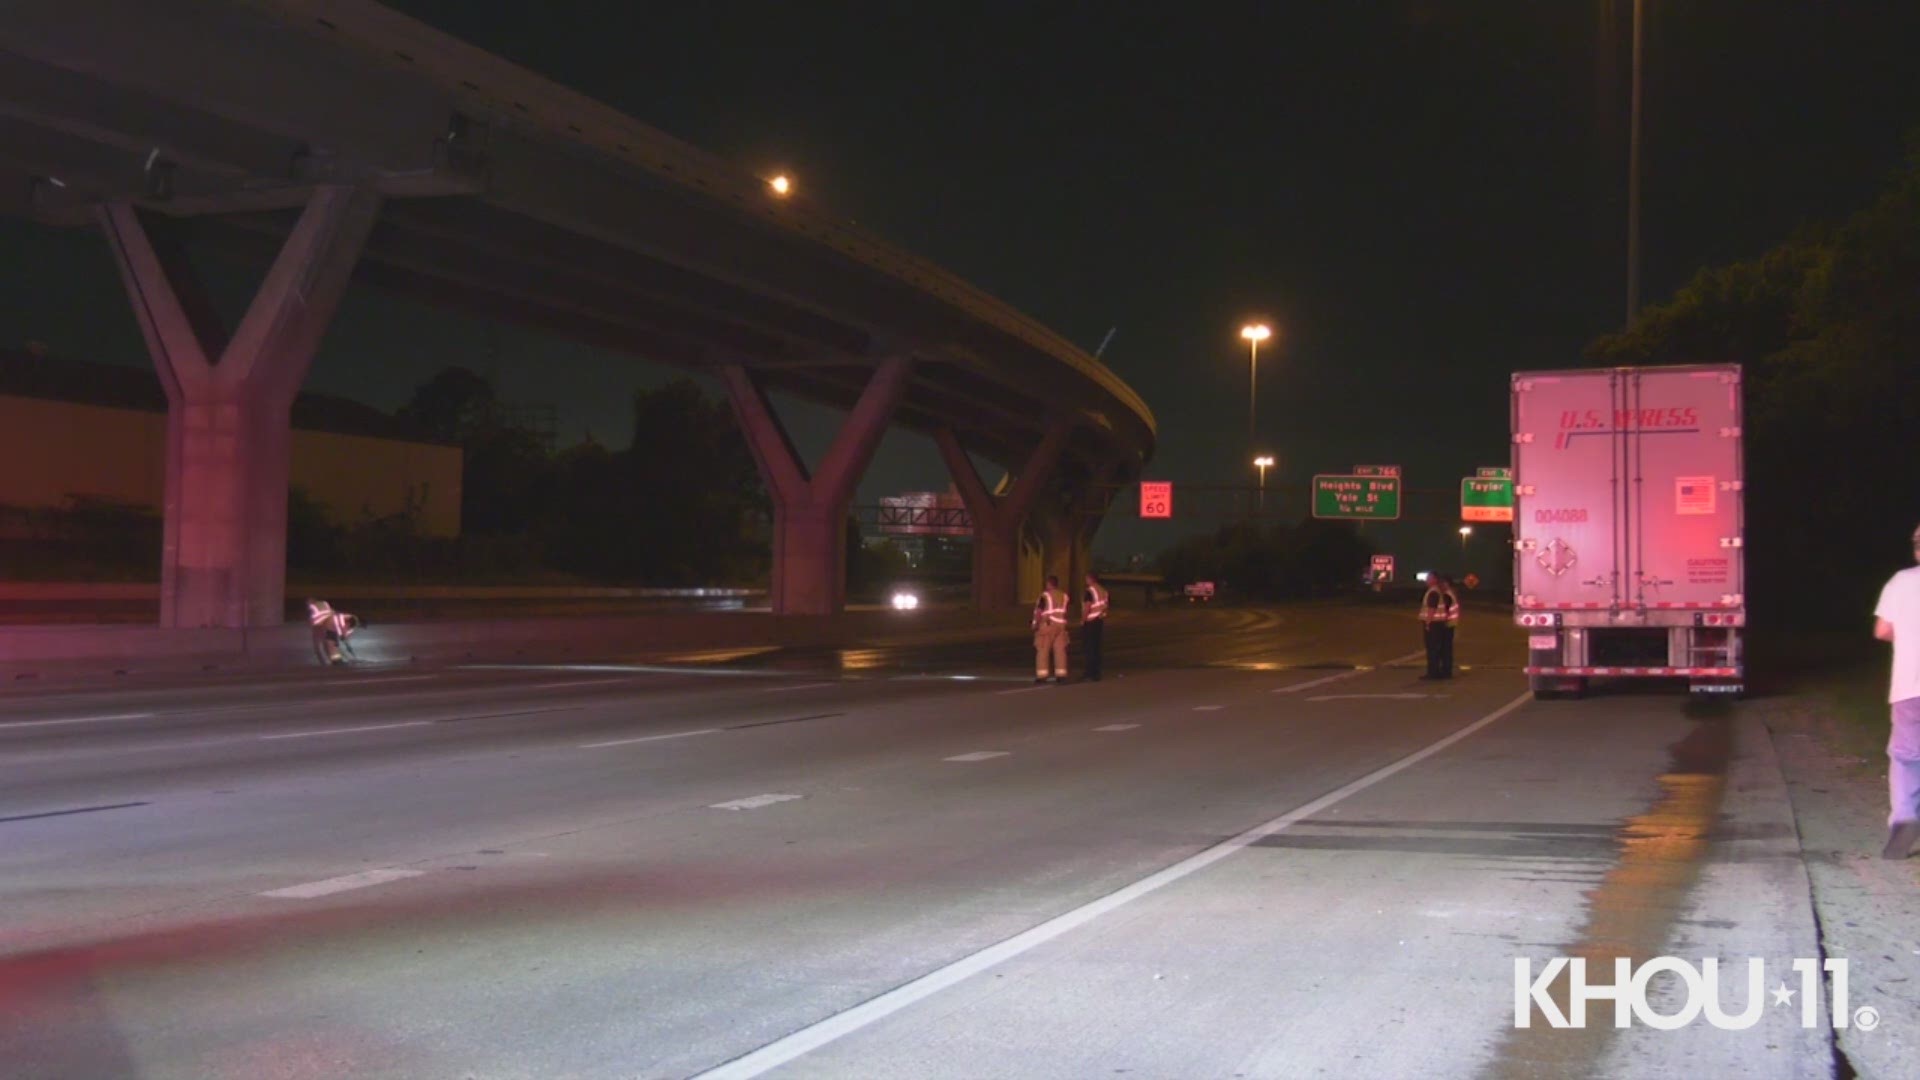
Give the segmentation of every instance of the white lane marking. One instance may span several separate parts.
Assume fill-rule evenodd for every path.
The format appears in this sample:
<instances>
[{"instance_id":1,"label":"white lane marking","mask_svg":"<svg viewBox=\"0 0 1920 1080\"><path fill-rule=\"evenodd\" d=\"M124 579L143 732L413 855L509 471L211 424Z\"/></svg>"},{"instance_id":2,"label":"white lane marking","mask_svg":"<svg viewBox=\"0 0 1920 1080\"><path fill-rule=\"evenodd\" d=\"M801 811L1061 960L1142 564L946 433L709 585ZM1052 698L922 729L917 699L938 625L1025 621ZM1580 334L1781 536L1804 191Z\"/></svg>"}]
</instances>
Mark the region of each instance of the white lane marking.
<instances>
[{"instance_id":1,"label":"white lane marking","mask_svg":"<svg viewBox=\"0 0 1920 1080\"><path fill-rule=\"evenodd\" d=\"M1309 702L1370 699L1385 700L1420 700L1447 696L1416 693L1364 693L1362 694L1344 694L1320 695L1307 698Z\"/></svg>"},{"instance_id":2,"label":"white lane marking","mask_svg":"<svg viewBox=\"0 0 1920 1080\"><path fill-rule=\"evenodd\" d=\"M945 758L944 760L950 762L976 762L1004 756L1009 756L1010 752L1000 751L979 751Z\"/></svg>"},{"instance_id":3,"label":"white lane marking","mask_svg":"<svg viewBox=\"0 0 1920 1080\"><path fill-rule=\"evenodd\" d=\"M388 868L371 870L264 892L257 894L263 897L286 899L311 899L422 875L424 871L407 869Z\"/></svg>"},{"instance_id":4,"label":"white lane marking","mask_svg":"<svg viewBox=\"0 0 1920 1080\"><path fill-rule=\"evenodd\" d=\"M358 687L377 687L395 683L431 680L442 678L441 674L420 674L396 676L373 675L349 681L342 680L346 685Z\"/></svg>"},{"instance_id":5,"label":"white lane marking","mask_svg":"<svg viewBox=\"0 0 1920 1080\"><path fill-rule=\"evenodd\" d=\"M510 689L558 689L628 683L633 683L638 676L621 676L617 677L557 682L536 682L520 684L509 684Z\"/></svg>"},{"instance_id":6,"label":"white lane marking","mask_svg":"<svg viewBox=\"0 0 1920 1080\"><path fill-rule=\"evenodd\" d=\"M771 693L806 690L838 686L837 682L817 682L790 686L778 686L764 688L754 691L758 693Z\"/></svg>"},{"instance_id":7,"label":"white lane marking","mask_svg":"<svg viewBox=\"0 0 1920 1080\"><path fill-rule=\"evenodd\" d=\"M710 728L598 742L589 744L581 744L579 748L586 749L603 748L655 741L667 740L718 733L723 729Z\"/></svg>"},{"instance_id":8,"label":"white lane marking","mask_svg":"<svg viewBox=\"0 0 1920 1080\"><path fill-rule=\"evenodd\" d=\"M1280 694L1294 693L1350 678L1376 670L1375 666L1359 666L1352 670L1275 689L1271 693ZM1378 666L1385 667L1425 656L1424 649L1389 660Z\"/></svg>"},{"instance_id":9,"label":"white lane marking","mask_svg":"<svg viewBox=\"0 0 1920 1080\"><path fill-rule=\"evenodd\" d=\"M1000 691L995 692L1000 695L1017 694L1037 691L1051 688L1048 683L1035 685Z\"/></svg>"},{"instance_id":10,"label":"white lane marking","mask_svg":"<svg viewBox=\"0 0 1920 1080\"><path fill-rule=\"evenodd\" d=\"M1225 707L1221 705L1203 705L1199 706L1195 706L1193 711L1219 711Z\"/></svg>"},{"instance_id":11,"label":"white lane marking","mask_svg":"<svg viewBox=\"0 0 1920 1080\"><path fill-rule=\"evenodd\" d=\"M749 810L803 798L800 794L767 793L716 804L711 804L709 808L724 810Z\"/></svg>"},{"instance_id":12,"label":"white lane marking","mask_svg":"<svg viewBox=\"0 0 1920 1080\"><path fill-rule=\"evenodd\" d=\"M0 728L19 728L119 721L152 718L158 714L148 712L115 714L54 719L0 722Z\"/></svg>"},{"instance_id":13,"label":"white lane marking","mask_svg":"<svg viewBox=\"0 0 1920 1080\"><path fill-rule=\"evenodd\" d=\"M1142 725L1129 723L1127 724L1112 724L1094 728L1092 730L1100 732L1116 732L1136 729Z\"/></svg>"},{"instance_id":14,"label":"white lane marking","mask_svg":"<svg viewBox=\"0 0 1920 1080\"><path fill-rule=\"evenodd\" d=\"M261 740L277 740L316 737L429 725L435 722L430 720L411 721L374 725L370 725L256 736Z\"/></svg>"},{"instance_id":15,"label":"white lane marking","mask_svg":"<svg viewBox=\"0 0 1920 1080\"><path fill-rule=\"evenodd\" d=\"M942 991L1064 935L1131 902L1185 878L1273 834L1282 831L1454 745L1526 704L1532 696L1530 691L1463 728L1293 810L1210 847L1156 873L816 1023L697 1076L694 1080L750 1080L903 1010Z\"/></svg>"}]
</instances>

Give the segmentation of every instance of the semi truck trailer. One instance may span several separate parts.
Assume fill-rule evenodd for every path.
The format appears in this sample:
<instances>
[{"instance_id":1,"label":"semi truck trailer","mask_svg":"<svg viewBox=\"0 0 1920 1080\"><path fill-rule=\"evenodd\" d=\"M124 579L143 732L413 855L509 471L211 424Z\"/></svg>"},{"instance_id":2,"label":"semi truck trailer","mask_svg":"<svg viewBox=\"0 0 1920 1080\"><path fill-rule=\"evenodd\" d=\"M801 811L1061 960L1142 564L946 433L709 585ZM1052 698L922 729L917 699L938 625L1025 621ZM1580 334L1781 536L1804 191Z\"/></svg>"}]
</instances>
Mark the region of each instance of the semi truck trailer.
<instances>
[{"instance_id":1,"label":"semi truck trailer","mask_svg":"<svg viewBox=\"0 0 1920 1080\"><path fill-rule=\"evenodd\" d=\"M1684 679L1695 692L1740 694L1744 688L1745 592L1741 372L1739 365L1694 365L1525 372L1512 376L1511 414L1516 623L1527 631L1529 680L1537 696L1579 696L1596 680L1643 678Z\"/></svg>"}]
</instances>

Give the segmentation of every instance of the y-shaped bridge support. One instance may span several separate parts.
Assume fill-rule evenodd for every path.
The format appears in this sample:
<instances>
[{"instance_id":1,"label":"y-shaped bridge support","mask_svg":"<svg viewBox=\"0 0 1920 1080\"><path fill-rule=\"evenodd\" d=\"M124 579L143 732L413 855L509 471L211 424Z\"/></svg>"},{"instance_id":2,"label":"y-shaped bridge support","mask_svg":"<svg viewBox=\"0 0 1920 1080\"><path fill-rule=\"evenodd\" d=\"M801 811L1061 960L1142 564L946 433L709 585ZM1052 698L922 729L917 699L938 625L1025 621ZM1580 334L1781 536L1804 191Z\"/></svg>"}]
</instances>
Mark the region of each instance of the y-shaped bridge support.
<instances>
[{"instance_id":1,"label":"y-shaped bridge support","mask_svg":"<svg viewBox=\"0 0 1920 1080\"><path fill-rule=\"evenodd\" d=\"M270 626L284 621L291 406L377 214L379 197L353 188L328 186L315 190L230 340L177 245L129 203L107 204L98 213L168 398L161 625L174 628Z\"/></svg>"},{"instance_id":2,"label":"y-shaped bridge support","mask_svg":"<svg viewBox=\"0 0 1920 1080\"><path fill-rule=\"evenodd\" d=\"M775 508L771 606L776 615L833 615L844 609L846 586L846 519L853 492L910 381L912 361L896 356L880 363L841 427L815 473L810 475L757 379L741 364L726 365L721 370L731 401Z\"/></svg>"},{"instance_id":3,"label":"y-shaped bridge support","mask_svg":"<svg viewBox=\"0 0 1920 1080\"><path fill-rule=\"evenodd\" d=\"M1011 491L1004 497L996 497L983 482L953 430L942 427L935 434L936 442L970 517L973 531L972 602L977 609L988 610L1019 604L1019 557L1021 531L1038 496L1050 483L1071 429L1065 421L1054 421L1015 477Z\"/></svg>"}]
</instances>

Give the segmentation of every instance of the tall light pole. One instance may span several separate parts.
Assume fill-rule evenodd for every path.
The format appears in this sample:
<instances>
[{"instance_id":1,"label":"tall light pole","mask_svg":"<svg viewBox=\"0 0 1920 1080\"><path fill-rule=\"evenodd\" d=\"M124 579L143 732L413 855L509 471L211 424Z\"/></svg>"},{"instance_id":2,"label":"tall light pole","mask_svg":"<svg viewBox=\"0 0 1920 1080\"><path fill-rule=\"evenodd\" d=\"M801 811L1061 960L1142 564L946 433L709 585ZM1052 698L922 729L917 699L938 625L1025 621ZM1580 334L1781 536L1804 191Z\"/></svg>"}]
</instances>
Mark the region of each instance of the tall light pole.
<instances>
[{"instance_id":1,"label":"tall light pole","mask_svg":"<svg viewBox=\"0 0 1920 1080\"><path fill-rule=\"evenodd\" d=\"M1466 552L1467 542L1473 532L1473 528L1469 525L1463 525L1458 530L1461 540L1461 544L1463 560Z\"/></svg>"},{"instance_id":2,"label":"tall light pole","mask_svg":"<svg viewBox=\"0 0 1920 1080\"><path fill-rule=\"evenodd\" d=\"M1273 466L1275 462L1274 458L1268 455L1262 455L1253 459L1253 464L1259 471L1259 507L1262 511L1264 507L1264 479L1267 468Z\"/></svg>"},{"instance_id":3,"label":"tall light pole","mask_svg":"<svg viewBox=\"0 0 1920 1080\"><path fill-rule=\"evenodd\" d=\"M1639 300L1639 258L1640 236L1642 77L1643 27L1643 0L1634 0L1632 16L1632 55L1629 165L1626 326L1630 329L1637 315Z\"/></svg>"},{"instance_id":4,"label":"tall light pole","mask_svg":"<svg viewBox=\"0 0 1920 1080\"><path fill-rule=\"evenodd\" d=\"M1241 329L1241 337L1250 343L1248 449L1252 449L1256 443L1257 357L1260 343L1270 338L1272 334L1271 328L1264 323L1251 323Z\"/></svg>"}]
</instances>

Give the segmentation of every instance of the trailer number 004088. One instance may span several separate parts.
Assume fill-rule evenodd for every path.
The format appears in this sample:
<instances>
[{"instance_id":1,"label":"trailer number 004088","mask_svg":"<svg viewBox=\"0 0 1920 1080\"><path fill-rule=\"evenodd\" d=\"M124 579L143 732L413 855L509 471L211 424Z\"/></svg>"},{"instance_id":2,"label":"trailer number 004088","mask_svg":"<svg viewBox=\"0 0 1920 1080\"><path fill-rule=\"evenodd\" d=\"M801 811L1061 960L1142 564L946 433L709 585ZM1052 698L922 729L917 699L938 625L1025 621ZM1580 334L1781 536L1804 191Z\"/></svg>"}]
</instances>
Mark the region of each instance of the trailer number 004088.
<instances>
[{"instance_id":1,"label":"trailer number 004088","mask_svg":"<svg viewBox=\"0 0 1920 1080\"><path fill-rule=\"evenodd\" d=\"M1584 508L1555 508L1534 510L1533 520L1539 524L1562 523L1583 523L1588 521L1588 511Z\"/></svg>"}]
</instances>

